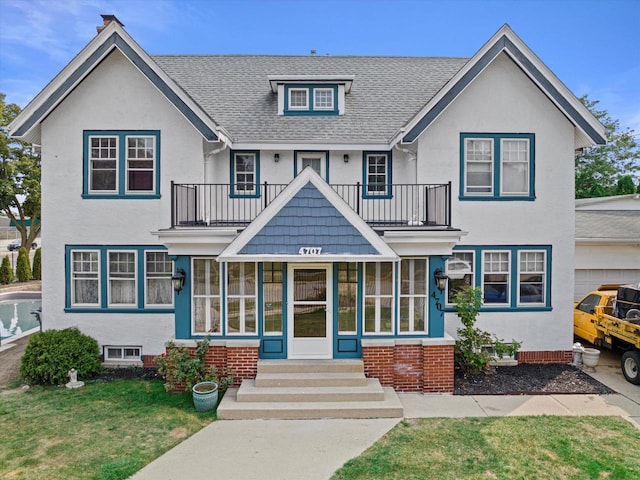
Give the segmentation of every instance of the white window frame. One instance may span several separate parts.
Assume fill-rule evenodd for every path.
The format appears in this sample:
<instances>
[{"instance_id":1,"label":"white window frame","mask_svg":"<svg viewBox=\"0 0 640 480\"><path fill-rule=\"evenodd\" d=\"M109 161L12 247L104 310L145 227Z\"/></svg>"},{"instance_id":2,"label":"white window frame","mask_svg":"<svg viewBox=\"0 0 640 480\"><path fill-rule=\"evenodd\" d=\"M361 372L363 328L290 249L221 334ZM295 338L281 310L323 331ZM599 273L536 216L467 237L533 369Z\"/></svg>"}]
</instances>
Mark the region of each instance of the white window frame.
<instances>
[{"instance_id":1,"label":"white window frame","mask_svg":"<svg viewBox=\"0 0 640 480\"><path fill-rule=\"evenodd\" d=\"M511 251L507 250L482 250L482 270L481 274L482 288L482 296L485 306L490 307L510 307L511 303ZM485 275L496 274L506 275L506 301L501 303L493 302L486 302L485 297L485 291L487 282L485 280ZM506 272L501 270L497 271L487 271L485 264L486 264L486 256L493 254L506 254L507 258L506 262L507 268ZM490 283L496 283L495 281Z\"/></svg>"},{"instance_id":2,"label":"white window frame","mask_svg":"<svg viewBox=\"0 0 640 480\"><path fill-rule=\"evenodd\" d=\"M118 194L119 190L120 158L119 151L120 153L120 137L117 135L112 135L107 134L103 135L88 135L88 167L89 171L88 186L88 193L93 194ZM106 170L113 170L111 169L96 169L92 166L94 161L111 161L115 162L115 185L114 189L92 189L93 179L93 174L95 171ZM94 139L100 140L111 139L115 139L115 157L102 158L99 156L94 158L92 155L93 148L92 143ZM103 147L97 147L99 150Z\"/></svg>"},{"instance_id":3,"label":"white window frame","mask_svg":"<svg viewBox=\"0 0 640 480\"><path fill-rule=\"evenodd\" d=\"M518 270L517 275L517 306L546 306L547 297L546 299L547 291L547 250L542 250L529 249L527 250L518 250L518 261L517 266ZM521 299L520 287L521 289L521 275L524 274L540 274L542 279L542 302L523 302ZM543 267L541 271L536 270L530 271L522 269L521 264L523 254L542 254L542 265ZM527 284L532 282L523 282Z\"/></svg>"},{"instance_id":4,"label":"white window frame","mask_svg":"<svg viewBox=\"0 0 640 480\"><path fill-rule=\"evenodd\" d=\"M395 267L396 263L392 262L365 262L363 265L363 277L362 322L362 335L393 335L395 330L395 301L396 269ZM392 272L392 291L388 294L384 294L380 293L380 276L381 272L380 265L383 263L387 263L391 264ZM381 331L381 299L391 299L391 316L390 323L391 327L390 331ZM374 331L366 331L366 312L367 299L375 299L374 316ZM367 293L367 269L371 266L375 266L376 272L375 293Z\"/></svg>"},{"instance_id":5,"label":"white window frame","mask_svg":"<svg viewBox=\"0 0 640 480\"><path fill-rule=\"evenodd\" d=\"M191 257L191 270L192 284L195 280L195 261L205 261L205 277L207 281L205 284L205 293L201 294L196 294L195 290L195 286L192 285L191 292L192 296L191 303L191 335L202 335L221 336L223 333L222 290L222 264L217 263L216 257ZM196 299L205 299L205 331L200 331L195 329L195 313L196 315L195 302ZM217 299L218 301L220 319L219 332L212 332L211 303L212 299ZM217 278L218 282L218 294L211 293L211 283L207 280L211 279L210 270L210 264L218 264L218 272Z\"/></svg>"},{"instance_id":6,"label":"white window frame","mask_svg":"<svg viewBox=\"0 0 640 480\"><path fill-rule=\"evenodd\" d=\"M106 250L106 260L107 276L106 280L107 284L107 304L108 308L137 308L138 288L138 265L137 250L121 250ZM134 299L134 303L112 303L111 280L122 280L131 281L130 277L125 278L119 277L112 277L110 256L112 253L117 254L133 254L133 263L134 267L133 278L134 285L133 289Z\"/></svg>"},{"instance_id":7,"label":"white window frame","mask_svg":"<svg viewBox=\"0 0 640 480\"><path fill-rule=\"evenodd\" d=\"M122 362L140 362L142 355L142 346L104 345L104 362L111 362L115 361ZM127 349L138 349L138 356L128 356L124 354ZM119 357L115 357L109 356L109 349L115 349L120 350L121 353Z\"/></svg>"},{"instance_id":8,"label":"white window frame","mask_svg":"<svg viewBox=\"0 0 640 480\"><path fill-rule=\"evenodd\" d=\"M474 289L476 280L475 263L476 258L474 250L455 250L445 263L446 272L449 277L449 281L447 282L446 299L446 306L452 306L454 305L450 298L450 289L451 281L457 279L456 276L462 274L461 280L465 275L470 275L471 277L470 287ZM470 263L470 271L449 270L449 261L459 261L467 263ZM469 262L456 256L459 254L471 256L471 261Z\"/></svg>"},{"instance_id":9,"label":"white window frame","mask_svg":"<svg viewBox=\"0 0 640 480\"><path fill-rule=\"evenodd\" d=\"M264 293L264 285L269 284L280 284L281 288L281 297L284 297L285 279L286 274L282 272L282 262L264 262L262 269L262 283L263 293L262 297L263 301L262 310L262 330L264 336L282 336L284 327L284 316L285 305L284 298L281 298L282 304L280 331L267 331L265 323L266 319L267 304L266 300L266 296ZM265 272L264 263L270 263L271 265L278 264L280 265L280 273L281 275L280 282L265 281L264 276ZM278 270L268 270L273 273L272 274Z\"/></svg>"},{"instance_id":10,"label":"white window frame","mask_svg":"<svg viewBox=\"0 0 640 480\"><path fill-rule=\"evenodd\" d=\"M501 186L500 195L505 197L530 196L530 150L531 147L529 138L501 138L500 159L500 180ZM505 181L505 164L517 164L524 165L525 171L525 190L520 192L512 192L506 191L504 187ZM506 150L504 145L508 143L524 143L525 147L524 152L525 156L525 160L513 160L505 161L505 155Z\"/></svg>"},{"instance_id":11,"label":"white window frame","mask_svg":"<svg viewBox=\"0 0 640 480\"><path fill-rule=\"evenodd\" d=\"M258 172L258 168L257 164L258 160L258 155L254 152L233 152L234 172L233 194L237 196L255 196L257 192ZM238 159L242 156L253 157L253 171L246 170L239 173L238 166ZM253 177L253 182L246 182L246 176L250 173ZM245 176L245 181L239 181L239 175L241 174ZM253 189L247 189L247 185L253 185ZM244 185L244 189L239 189L239 185Z\"/></svg>"},{"instance_id":12,"label":"white window frame","mask_svg":"<svg viewBox=\"0 0 640 480\"><path fill-rule=\"evenodd\" d=\"M297 151L295 152L296 164L296 170L297 174L301 173L304 169L303 163L305 159L310 160L319 160L320 164L320 172L315 171L322 178L327 181L326 171L327 161L327 153L323 151L321 152Z\"/></svg>"},{"instance_id":13,"label":"white window frame","mask_svg":"<svg viewBox=\"0 0 640 480\"><path fill-rule=\"evenodd\" d=\"M464 140L464 188L465 196L493 196L495 187L494 182L495 147L493 138L471 137L466 137ZM490 180L489 185L475 186L469 187L468 176L470 172L469 165L471 164L484 165L489 165L489 176ZM472 151L469 147L470 142L488 142L490 145L490 160L485 160L469 159L469 153ZM478 189L481 188L489 188L489 191L484 192L480 191L470 191L470 188Z\"/></svg>"},{"instance_id":14,"label":"white window frame","mask_svg":"<svg viewBox=\"0 0 640 480\"><path fill-rule=\"evenodd\" d=\"M174 298L171 280L173 273L173 262L169 257L167 250L144 250L144 296L145 308L165 308L174 306ZM153 278L156 279L163 278L168 279L170 285L171 295L171 299L170 303L165 303L157 304L148 302L148 297L150 289L149 286L149 280ZM165 254L167 257L171 266L170 271L159 275L158 272L148 272L148 254L159 254L157 253Z\"/></svg>"},{"instance_id":15,"label":"white window frame","mask_svg":"<svg viewBox=\"0 0 640 480\"><path fill-rule=\"evenodd\" d=\"M228 335L249 335L253 336L258 335L259 324L258 311L258 298L257 294L258 280L258 265L254 262L227 262L225 270L225 284L226 288L225 303L225 327ZM229 286L229 264L236 264L240 265L240 286L241 292L236 294L231 294ZM230 332L229 325L229 300L239 300L239 332ZM247 300L253 300L255 312L255 331L247 331L246 326L246 317L245 313ZM254 271L254 286L253 291L246 291L246 286L245 265L253 265Z\"/></svg>"},{"instance_id":16,"label":"white window frame","mask_svg":"<svg viewBox=\"0 0 640 480\"><path fill-rule=\"evenodd\" d=\"M101 261L100 250L76 249L78 250L71 250L71 307L100 307L101 303L101 293L102 289L101 276ZM98 299L96 303L79 303L75 302L76 297L75 284L76 279L81 280L91 280L95 277L97 284ZM84 254L86 253L91 253L96 255L97 271L84 272L74 270L75 262L74 260L75 254ZM86 275L90 273L92 278L88 278L76 275ZM79 260L84 264L84 260ZM90 259L89 262L94 263Z\"/></svg>"},{"instance_id":17,"label":"white window frame","mask_svg":"<svg viewBox=\"0 0 640 480\"><path fill-rule=\"evenodd\" d=\"M125 159L124 163L125 173L125 194L156 194L156 176L157 160L156 135L125 135ZM129 139L140 139L151 140L153 157L152 159L144 158L133 158L129 157ZM130 171L151 172L151 189L143 190L131 190L129 184L129 175ZM142 168L133 168L129 166L130 161L148 161L151 160L153 165L150 170L148 167Z\"/></svg>"},{"instance_id":18,"label":"white window frame","mask_svg":"<svg viewBox=\"0 0 640 480\"><path fill-rule=\"evenodd\" d=\"M335 101L334 88L329 88L319 87L313 89L313 111L333 111L335 108ZM325 93L329 91L331 101L330 105L326 106L319 106L317 100L318 100L316 95L319 93Z\"/></svg>"},{"instance_id":19,"label":"white window frame","mask_svg":"<svg viewBox=\"0 0 640 480\"><path fill-rule=\"evenodd\" d=\"M287 102L288 110L293 111L310 111L309 92L309 88L300 88L290 87L288 90L288 95ZM297 105L293 106L292 101L292 92L305 92L305 106Z\"/></svg>"},{"instance_id":20,"label":"white window frame","mask_svg":"<svg viewBox=\"0 0 640 480\"><path fill-rule=\"evenodd\" d=\"M399 334L424 334L428 333L429 322L428 307L429 273L429 263L428 258L422 257L408 257L406 258L401 258L399 276L400 280L399 291L399 300L400 304L398 309L399 315L402 311L401 299L409 299L409 325L408 330L402 330L401 325L402 319L400 318L398 322L398 326ZM410 290L413 290L415 285L415 265L417 261L424 262L425 281L424 292L419 292L411 291L408 293L402 293L403 263L408 261L409 275L408 279ZM415 330L415 299L424 299L423 311L424 327L422 330Z\"/></svg>"},{"instance_id":21,"label":"white window frame","mask_svg":"<svg viewBox=\"0 0 640 480\"><path fill-rule=\"evenodd\" d=\"M366 184L365 193L365 197L382 196L389 196L390 183L389 180L389 154L382 152L367 152L365 155L365 160L366 176L365 180ZM370 170L372 166L378 168L380 164L371 165L370 161L375 157L377 158L383 158L384 162L383 161L384 170L383 174L377 171L371 172ZM370 180L371 176L376 177L384 175L384 183L380 185L380 182L371 182ZM373 191L370 187L382 185L382 190L374 189Z\"/></svg>"}]
</instances>

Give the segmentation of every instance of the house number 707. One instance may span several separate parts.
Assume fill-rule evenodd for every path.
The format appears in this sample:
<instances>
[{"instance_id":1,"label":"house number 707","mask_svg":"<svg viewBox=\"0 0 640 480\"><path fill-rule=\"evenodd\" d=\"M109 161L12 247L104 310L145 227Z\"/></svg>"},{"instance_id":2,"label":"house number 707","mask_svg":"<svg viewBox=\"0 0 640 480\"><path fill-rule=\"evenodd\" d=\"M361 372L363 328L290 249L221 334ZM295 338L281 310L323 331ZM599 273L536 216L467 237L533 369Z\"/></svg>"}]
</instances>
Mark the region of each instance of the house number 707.
<instances>
[{"instance_id":1,"label":"house number 707","mask_svg":"<svg viewBox=\"0 0 640 480\"><path fill-rule=\"evenodd\" d=\"M322 248L323 247L301 247L298 252L299 255L317 255L321 254Z\"/></svg>"}]
</instances>

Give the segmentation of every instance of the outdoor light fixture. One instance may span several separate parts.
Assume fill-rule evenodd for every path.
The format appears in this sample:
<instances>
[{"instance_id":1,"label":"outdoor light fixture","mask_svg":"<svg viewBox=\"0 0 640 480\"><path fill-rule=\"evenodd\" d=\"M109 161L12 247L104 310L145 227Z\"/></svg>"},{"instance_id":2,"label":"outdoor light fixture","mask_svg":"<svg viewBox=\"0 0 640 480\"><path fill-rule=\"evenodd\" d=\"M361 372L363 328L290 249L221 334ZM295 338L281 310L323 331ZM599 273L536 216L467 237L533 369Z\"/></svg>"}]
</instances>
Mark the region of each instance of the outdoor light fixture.
<instances>
[{"instance_id":1,"label":"outdoor light fixture","mask_svg":"<svg viewBox=\"0 0 640 480\"><path fill-rule=\"evenodd\" d=\"M442 270L443 269L437 268L434 273L434 277L436 284L437 288L441 291L444 291L447 285L447 282L449 278Z\"/></svg>"},{"instance_id":2,"label":"outdoor light fixture","mask_svg":"<svg viewBox=\"0 0 640 480\"><path fill-rule=\"evenodd\" d=\"M279 162L280 158L280 157L279 153L275 153L274 156L274 162L277 163Z\"/></svg>"},{"instance_id":3,"label":"outdoor light fixture","mask_svg":"<svg viewBox=\"0 0 640 480\"><path fill-rule=\"evenodd\" d=\"M176 270L176 271L172 277L172 281L173 287L176 293L179 294L183 287L185 282L186 276L186 271L180 268Z\"/></svg>"},{"instance_id":4,"label":"outdoor light fixture","mask_svg":"<svg viewBox=\"0 0 640 480\"><path fill-rule=\"evenodd\" d=\"M348 154L344 154L343 157L344 163L348 163L349 159L349 155Z\"/></svg>"}]
</instances>

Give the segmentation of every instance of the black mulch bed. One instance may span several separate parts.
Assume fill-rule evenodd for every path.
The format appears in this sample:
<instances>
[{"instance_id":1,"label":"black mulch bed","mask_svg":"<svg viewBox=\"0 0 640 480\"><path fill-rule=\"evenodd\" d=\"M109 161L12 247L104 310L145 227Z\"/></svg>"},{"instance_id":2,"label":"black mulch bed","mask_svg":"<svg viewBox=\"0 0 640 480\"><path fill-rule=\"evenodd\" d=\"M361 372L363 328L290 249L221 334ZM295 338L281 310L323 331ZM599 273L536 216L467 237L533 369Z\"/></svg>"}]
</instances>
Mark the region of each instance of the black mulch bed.
<instances>
[{"instance_id":1,"label":"black mulch bed","mask_svg":"<svg viewBox=\"0 0 640 480\"><path fill-rule=\"evenodd\" d=\"M104 368L101 373L94 375L91 380L111 381L119 379L123 379L127 380L134 379L146 380L157 379L162 379L155 368L139 367L129 367L125 368Z\"/></svg>"},{"instance_id":2,"label":"black mulch bed","mask_svg":"<svg viewBox=\"0 0 640 480\"><path fill-rule=\"evenodd\" d=\"M466 376L462 375L459 371L455 371L455 380L454 395L460 395L555 394L606 394L615 392L585 373L570 365L562 364L521 364L511 367L494 367L487 372ZM129 367L131 368L113 368L105 369L99 374L94 376L91 380L110 381L118 379L141 379L146 380L162 378L155 368Z\"/></svg>"},{"instance_id":3,"label":"black mulch bed","mask_svg":"<svg viewBox=\"0 0 640 480\"><path fill-rule=\"evenodd\" d=\"M459 371L455 371L455 380L454 395L502 395L525 394L606 394L615 392L582 371L570 365L562 364L521 364L511 367L495 367L487 372L465 376Z\"/></svg>"}]
</instances>

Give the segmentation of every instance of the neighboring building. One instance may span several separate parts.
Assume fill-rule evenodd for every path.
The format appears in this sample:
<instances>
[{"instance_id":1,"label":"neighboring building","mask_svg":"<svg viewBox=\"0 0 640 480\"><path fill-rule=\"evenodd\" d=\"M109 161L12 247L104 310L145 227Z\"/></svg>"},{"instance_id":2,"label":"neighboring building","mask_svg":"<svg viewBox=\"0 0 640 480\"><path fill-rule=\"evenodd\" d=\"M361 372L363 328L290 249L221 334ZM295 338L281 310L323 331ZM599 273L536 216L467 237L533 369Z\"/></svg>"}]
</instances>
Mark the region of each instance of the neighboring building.
<instances>
[{"instance_id":1,"label":"neighboring building","mask_svg":"<svg viewBox=\"0 0 640 480\"><path fill-rule=\"evenodd\" d=\"M42 146L43 242L43 307L45 328L76 326L99 341L106 361L147 360L164 351L166 340L191 340L210 335L213 360L233 368L238 379L254 376L258 358L363 358L366 373L399 390L449 393L453 388L453 341L458 322L450 301L455 290L470 284L483 288L485 302L478 324L502 338L522 340L520 362L565 361L571 357L574 262L573 151L605 142L603 126L505 24L472 58L215 55L148 55L113 16L105 16L105 27L45 88L9 127L13 136ZM185 276L182 290L174 295L170 278L177 273ZM436 277L448 272L450 279L444 292L437 287Z\"/></svg>"},{"instance_id":2,"label":"neighboring building","mask_svg":"<svg viewBox=\"0 0 640 480\"><path fill-rule=\"evenodd\" d=\"M640 283L640 193L615 196L575 200L576 219L575 286L574 299L579 300L602 284L623 284Z\"/></svg>"}]
</instances>

